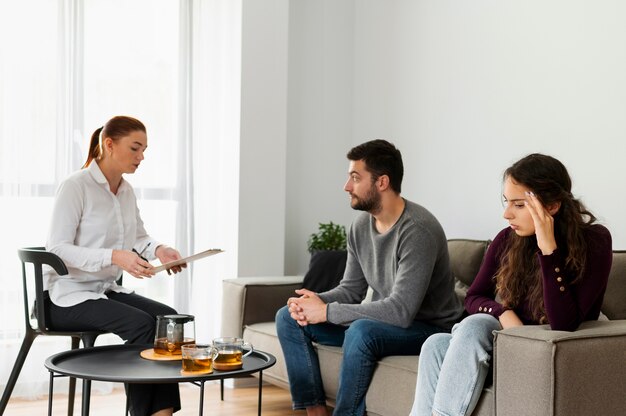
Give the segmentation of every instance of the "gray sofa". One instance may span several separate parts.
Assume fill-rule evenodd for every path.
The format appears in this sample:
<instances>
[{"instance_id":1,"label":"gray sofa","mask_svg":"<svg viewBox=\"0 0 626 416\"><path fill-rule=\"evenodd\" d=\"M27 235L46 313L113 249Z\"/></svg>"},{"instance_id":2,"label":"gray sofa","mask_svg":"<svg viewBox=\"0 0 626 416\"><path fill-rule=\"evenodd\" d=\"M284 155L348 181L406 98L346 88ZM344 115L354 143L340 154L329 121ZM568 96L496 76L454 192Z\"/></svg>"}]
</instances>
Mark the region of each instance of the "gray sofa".
<instances>
[{"instance_id":1,"label":"gray sofa","mask_svg":"<svg viewBox=\"0 0 626 416\"><path fill-rule=\"evenodd\" d=\"M526 326L496 332L493 369L493 384L484 390L473 416L529 416L626 415L626 251L615 251L611 273L602 311L610 320L586 322L575 332L551 331L548 326ZM277 364L264 372L264 380L288 389L288 378L274 323L275 313L302 283L302 276L252 277L223 280L223 302L222 335L241 336L257 348L277 356ZM408 416L413 399L418 363L418 356L390 356L379 361L366 397L367 415ZM482 261L488 242L456 239L448 241L452 270L457 280L457 295L463 298ZM342 356L341 348L317 345L324 385L329 405L333 406L338 386L338 373Z\"/></svg>"}]
</instances>

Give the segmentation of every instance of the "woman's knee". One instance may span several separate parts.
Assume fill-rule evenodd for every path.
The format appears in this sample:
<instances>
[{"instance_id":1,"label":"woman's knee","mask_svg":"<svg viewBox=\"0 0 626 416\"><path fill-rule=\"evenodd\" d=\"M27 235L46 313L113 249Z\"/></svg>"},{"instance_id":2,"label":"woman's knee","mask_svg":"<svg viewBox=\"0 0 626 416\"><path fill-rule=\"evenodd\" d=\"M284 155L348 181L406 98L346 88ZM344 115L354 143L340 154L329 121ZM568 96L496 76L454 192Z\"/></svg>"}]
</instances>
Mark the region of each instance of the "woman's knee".
<instances>
[{"instance_id":1,"label":"woman's knee","mask_svg":"<svg viewBox=\"0 0 626 416\"><path fill-rule=\"evenodd\" d=\"M425 340L422 346L420 354L428 354L439 351L443 351L444 353L450 343L451 335L447 333L438 333L430 336Z\"/></svg>"},{"instance_id":2,"label":"woman's knee","mask_svg":"<svg viewBox=\"0 0 626 416\"><path fill-rule=\"evenodd\" d=\"M488 361L493 349L493 332L501 328L499 321L491 315L483 314L475 314L467 317L453 329L451 343L458 348L473 352L481 361Z\"/></svg>"},{"instance_id":3,"label":"woman's knee","mask_svg":"<svg viewBox=\"0 0 626 416\"><path fill-rule=\"evenodd\" d=\"M175 315L179 313L173 308L167 305L163 305L162 309L159 311L158 311L157 315Z\"/></svg>"},{"instance_id":4,"label":"woman's knee","mask_svg":"<svg viewBox=\"0 0 626 416\"><path fill-rule=\"evenodd\" d=\"M498 319L488 314L479 314L481 313L468 316L459 323L454 326L451 333L455 336L463 336L476 335L478 334L490 336L495 330L502 329Z\"/></svg>"}]
</instances>

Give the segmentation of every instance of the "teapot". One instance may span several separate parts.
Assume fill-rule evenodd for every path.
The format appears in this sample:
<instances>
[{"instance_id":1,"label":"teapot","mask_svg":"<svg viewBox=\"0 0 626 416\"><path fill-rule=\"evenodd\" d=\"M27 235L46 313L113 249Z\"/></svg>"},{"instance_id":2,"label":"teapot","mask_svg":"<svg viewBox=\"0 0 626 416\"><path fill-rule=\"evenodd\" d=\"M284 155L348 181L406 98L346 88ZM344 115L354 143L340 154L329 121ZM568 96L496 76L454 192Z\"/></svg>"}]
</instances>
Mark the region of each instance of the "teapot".
<instances>
[{"instance_id":1,"label":"teapot","mask_svg":"<svg viewBox=\"0 0 626 416\"><path fill-rule=\"evenodd\" d=\"M158 354L167 355L182 355L181 346L187 344L193 344L195 341L195 319L193 315L177 314L170 315L157 315L154 345L154 352Z\"/></svg>"}]
</instances>

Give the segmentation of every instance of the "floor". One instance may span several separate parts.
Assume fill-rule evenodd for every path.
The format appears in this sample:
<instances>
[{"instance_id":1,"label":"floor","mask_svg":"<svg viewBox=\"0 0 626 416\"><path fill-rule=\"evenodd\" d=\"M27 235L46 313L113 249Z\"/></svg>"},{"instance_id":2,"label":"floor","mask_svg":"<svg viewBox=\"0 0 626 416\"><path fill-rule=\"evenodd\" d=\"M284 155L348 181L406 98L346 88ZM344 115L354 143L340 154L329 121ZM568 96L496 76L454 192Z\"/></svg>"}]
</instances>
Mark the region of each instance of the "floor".
<instances>
[{"instance_id":1,"label":"floor","mask_svg":"<svg viewBox=\"0 0 626 416\"><path fill-rule=\"evenodd\" d=\"M257 415L258 393L258 387L254 382L232 388L226 387L224 391L224 401L220 401L220 390L218 382L205 383L204 408L204 414L213 416L252 415ZM305 416L305 411L292 411L289 391L265 383L263 390L262 415L267 416L275 416L292 415ZM111 394L103 395L93 394L91 398L90 416L99 416L124 415L125 405L125 397L124 390L122 386L114 388ZM23 416L46 415L48 403L47 396L37 400L26 400L14 399L10 400L5 412L5 416ZM187 416L198 415L199 407L199 387L188 383L180 386L182 409L174 416ZM54 394L53 409L53 416L67 415L67 394ZM76 397L74 415L80 415L80 397Z\"/></svg>"}]
</instances>

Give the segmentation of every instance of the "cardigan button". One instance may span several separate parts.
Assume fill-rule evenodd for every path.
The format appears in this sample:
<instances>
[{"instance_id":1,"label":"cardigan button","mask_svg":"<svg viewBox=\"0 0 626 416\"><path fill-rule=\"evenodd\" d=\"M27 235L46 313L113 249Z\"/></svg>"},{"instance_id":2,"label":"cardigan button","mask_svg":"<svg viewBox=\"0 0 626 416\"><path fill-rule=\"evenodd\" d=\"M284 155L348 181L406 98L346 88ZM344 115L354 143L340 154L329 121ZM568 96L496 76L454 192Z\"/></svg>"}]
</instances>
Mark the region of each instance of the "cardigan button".
<instances>
[{"instance_id":1,"label":"cardigan button","mask_svg":"<svg viewBox=\"0 0 626 416\"><path fill-rule=\"evenodd\" d=\"M562 292L566 291L565 290L565 287L564 286L560 286L559 290Z\"/></svg>"},{"instance_id":2,"label":"cardigan button","mask_svg":"<svg viewBox=\"0 0 626 416\"><path fill-rule=\"evenodd\" d=\"M555 267L554 271L557 273L561 272L560 271L560 268L559 267Z\"/></svg>"},{"instance_id":3,"label":"cardigan button","mask_svg":"<svg viewBox=\"0 0 626 416\"><path fill-rule=\"evenodd\" d=\"M563 278L562 280L562 276L561 278L560 276L556 278L557 282L562 282Z\"/></svg>"}]
</instances>

